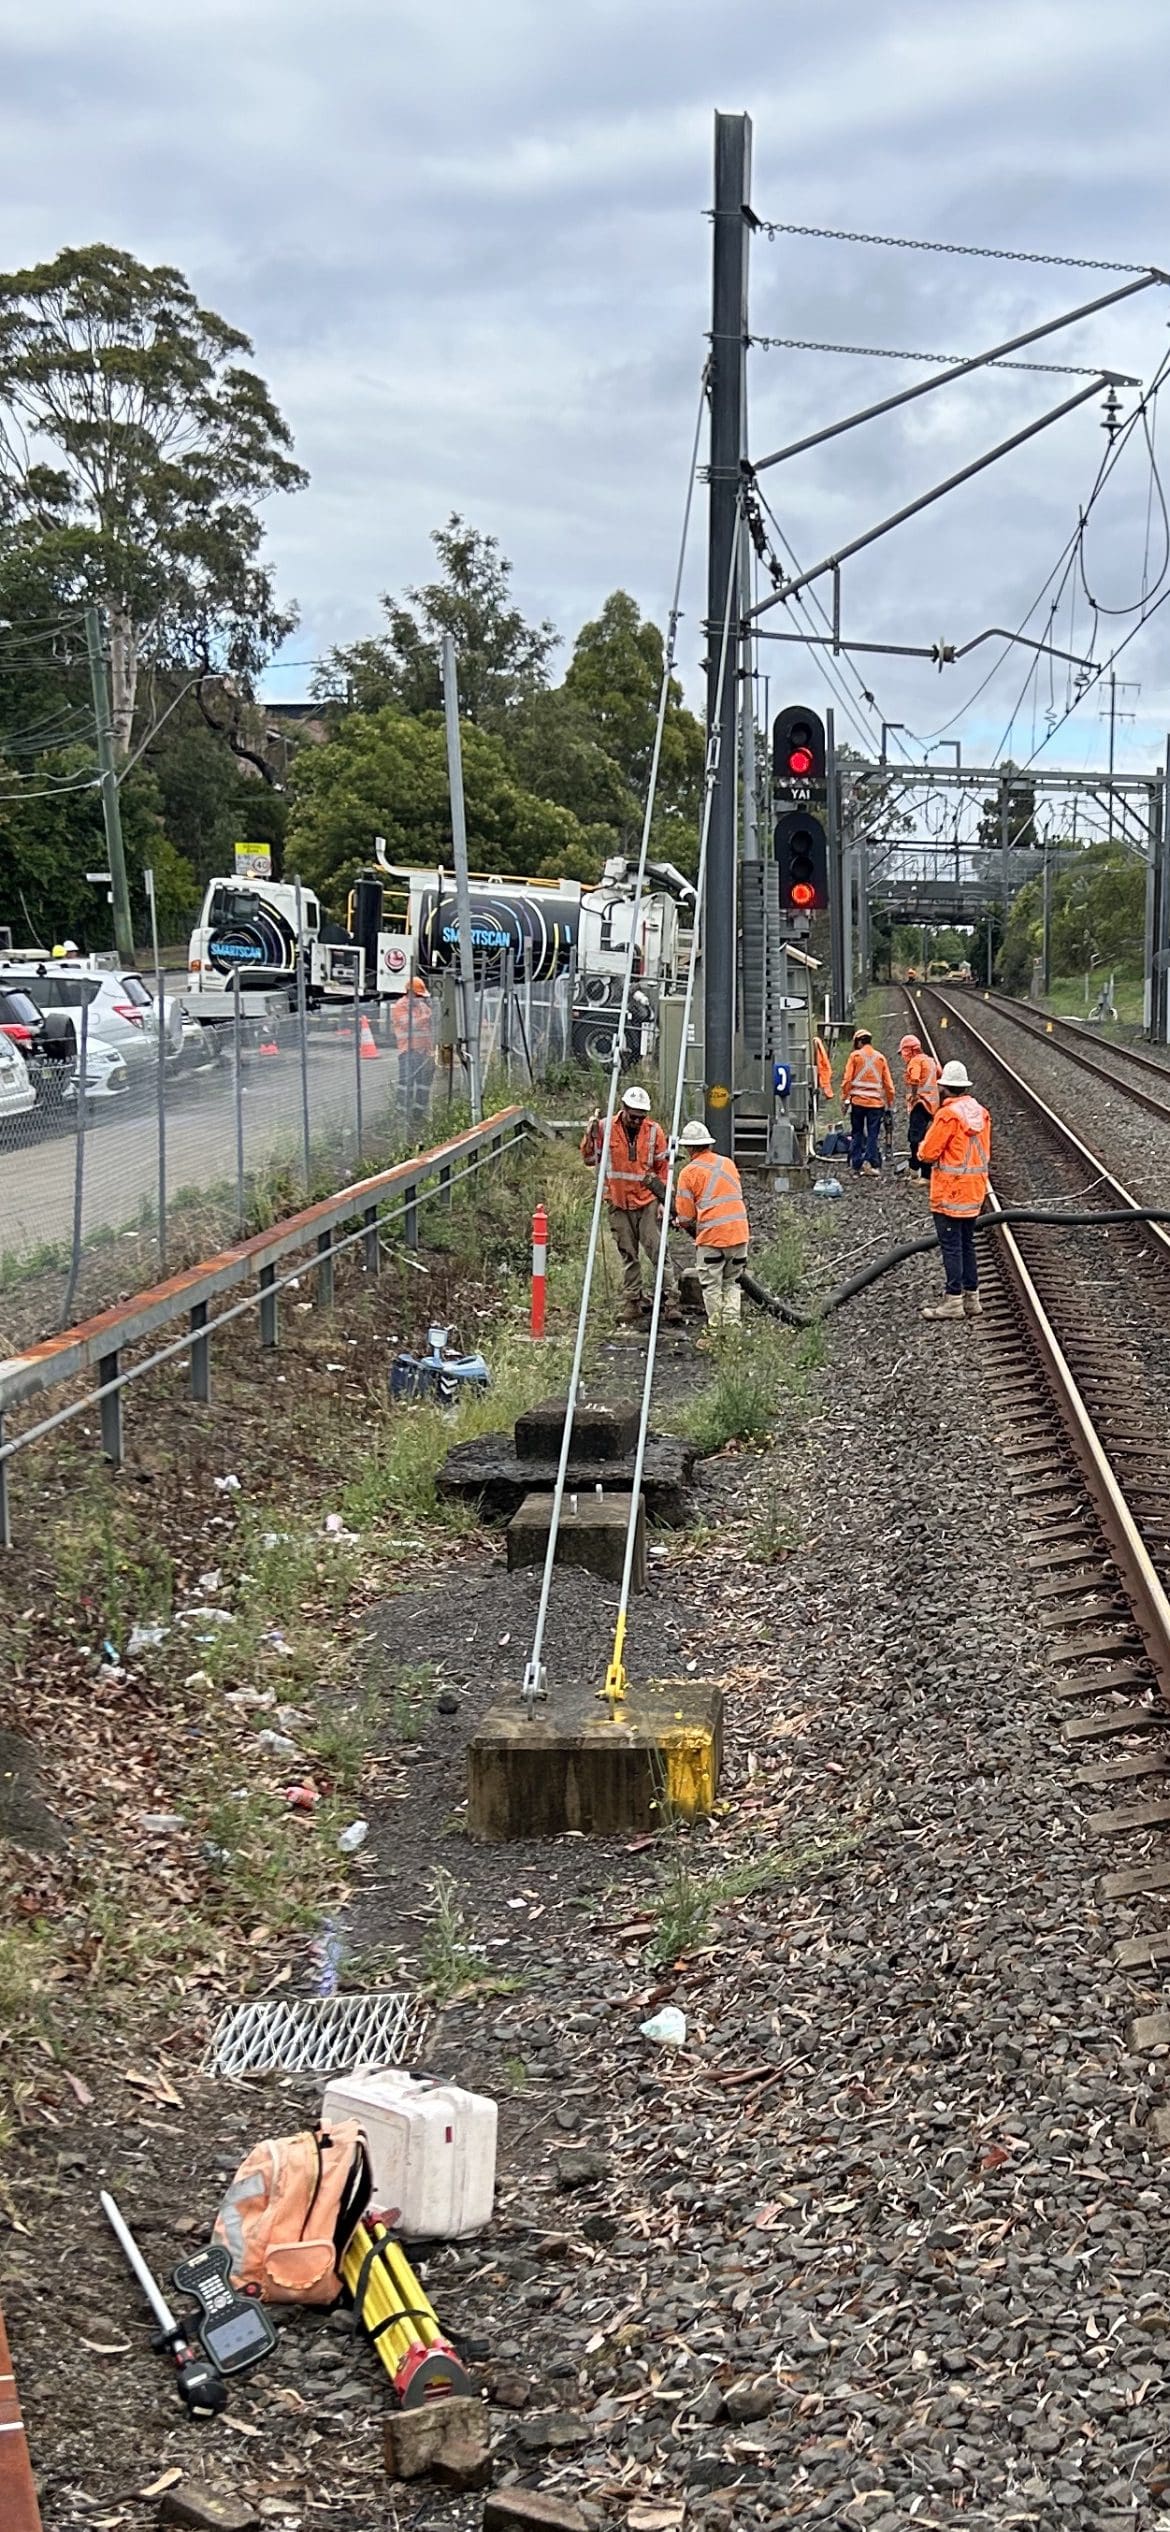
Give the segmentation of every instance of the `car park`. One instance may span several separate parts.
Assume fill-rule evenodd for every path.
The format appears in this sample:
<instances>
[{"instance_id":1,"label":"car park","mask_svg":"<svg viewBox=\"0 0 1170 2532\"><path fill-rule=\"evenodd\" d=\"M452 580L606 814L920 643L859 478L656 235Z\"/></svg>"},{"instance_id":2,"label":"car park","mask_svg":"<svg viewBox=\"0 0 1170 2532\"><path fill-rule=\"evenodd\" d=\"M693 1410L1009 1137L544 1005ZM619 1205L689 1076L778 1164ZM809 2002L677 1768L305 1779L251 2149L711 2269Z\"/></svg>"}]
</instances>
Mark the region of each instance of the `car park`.
<instances>
[{"instance_id":1,"label":"car park","mask_svg":"<svg viewBox=\"0 0 1170 2532\"><path fill-rule=\"evenodd\" d=\"M36 1106L37 1094L21 1049L8 1034L0 1029L0 1127L26 1115Z\"/></svg>"},{"instance_id":2,"label":"car park","mask_svg":"<svg viewBox=\"0 0 1170 2532\"><path fill-rule=\"evenodd\" d=\"M143 1078L157 1063L157 1018L153 998L141 977L133 970L105 966L90 958L54 958L19 952L0 957L0 991L18 991L27 996L44 1017L50 1036L79 1054L82 1034L81 1012L85 1010L87 1044L104 1048L126 1076L119 1088ZM113 1078L113 1067L98 1067L90 1088L98 1095L111 1095L103 1084Z\"/></svg>"}]
</instances>

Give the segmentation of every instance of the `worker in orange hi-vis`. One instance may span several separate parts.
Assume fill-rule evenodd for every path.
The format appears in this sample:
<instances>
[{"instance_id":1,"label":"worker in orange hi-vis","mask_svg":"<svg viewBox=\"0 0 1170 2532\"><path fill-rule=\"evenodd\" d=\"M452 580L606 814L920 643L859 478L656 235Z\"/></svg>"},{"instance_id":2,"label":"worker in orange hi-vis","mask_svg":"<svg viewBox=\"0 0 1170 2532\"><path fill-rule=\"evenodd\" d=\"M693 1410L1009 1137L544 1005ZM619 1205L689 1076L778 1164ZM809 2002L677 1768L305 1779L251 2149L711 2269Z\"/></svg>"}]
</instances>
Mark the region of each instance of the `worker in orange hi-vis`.
<instances>
[{"instance_id":1,"label":"worker in orange hi-vis","mask_svg":"<svg viewBox=\"0 0 1170 2532\"><path fill-rule=\"evenodd\" d=\"M715 1150L712 1134L700 1120L687 1123L680 1137L680 1153L686 1158L676 1185L674 1218L679 1226L693 1233L696 1247L696 1263L707 1319L711 1325L737 1326L741 1320L742 1280L749 1242L749 1226L739 1173L733 1161Z\"/></svg>"},{"instance_id":2,"label":"worker in orange hi-vis","mask_svg":"<svg viewBox=\"0 0 1170 2532\"><path fill-rule=\"evenodd\" d=\"M981 1317L974 1226L987 1195L991 1149L991 1120L988 1112L976 1097L964 1064L956 1059L943 1066L939 1081L939 1108L919 1146L919 1159L931 1166L930 1203L947 1281L943 1302L925 1306L921 1315L935 1321Z\"/></svg>"},{"instance_id":3,"label":"worker in orange hi-vis","mask_svg":"<svg viewBox=\"0 0 1170 2532\"><path fill-rule=\"evenodd\" d=\"M851 1051L845 1067L841 1091L842 1108L849 1111L851 1129L850 1170L856 1175L872 1177L880 1175L880 1139L883 1114L896 1106L896 1096L892 1076L884 1054L874 1046L870 1030L861 1028L854 1031Z\"/></svg>"},{"instance_id":4,"label":"worker in orange hi-vis","mask_svg":"<svg viewBox=\"0 0 1170 2532\"><path fill-rule=\"evenodd\" d=\"M919 1160L919 1147L939 1104L938 1084L940 1068L936 1058L924 1050L918 1037L907 1033L899 1042L906 1100L910 1175L929 1183L929 1167Z\"/></svg>"},{"instance_id":5,"label":"worker in orange hi-vis","mask_svg":"<svg viewBox=\"0 0 1170 2532\"><path fill-rule=\"evenodd\" d=\"M814 1045L814 1061L818 1094L824 1101L831 1101L834 1094L834 1083L831 1056L825 1043L818 1033Z\"/></svg>"},{"instance_id":6,"label":"worker in orange hi-vis","mask_svg":"<svg viewBox=\"0 0 1170 2532\"><path fill-rule=\"evenodd\" d=\"M604 1194L611 1229L620 1260L628 1320L639 1320L649 1305L643 1298L641 1260L646 1255L655 1274L660 1240L666 1237L658 1188L665 1179L668 1149L666 1132L652 1117L649 1094L636 1084L626 1089L612 1123ZM669 1324L682 1324L677 1278L668 1251L664 1270L662 1318ZM601 1117L595 1111L580 1144L581 1157L592 1167L600 1160L604 1131Z\"/></svg>"},{"instance_id":7,"label":"worker in orange hi-vis","mask_svg":"<svg viewBox=\"0 0 1170 2532\"><path fill-rule=\"evenodd\" d=\"M432 1006L427 985L421 977L415 976L406 992L398 996L393 1005L393 1029L399 1061L399 1083L406 1122L411 1123L417 1114L426 1115L429 1108L434 1070L434 1036Z\"/></svg>"}]
</instances>

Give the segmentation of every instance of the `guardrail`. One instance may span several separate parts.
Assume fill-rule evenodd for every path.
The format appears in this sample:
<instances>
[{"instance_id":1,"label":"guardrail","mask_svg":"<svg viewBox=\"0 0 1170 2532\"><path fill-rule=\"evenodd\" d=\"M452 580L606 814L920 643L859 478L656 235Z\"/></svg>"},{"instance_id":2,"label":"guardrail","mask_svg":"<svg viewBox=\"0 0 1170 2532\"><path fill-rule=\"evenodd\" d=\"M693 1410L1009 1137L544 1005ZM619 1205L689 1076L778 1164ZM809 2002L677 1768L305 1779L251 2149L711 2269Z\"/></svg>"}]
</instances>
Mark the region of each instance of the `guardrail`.
<instances>
[{"instance_id":1,"label":"guardrail","mask_svg":"<svg viewBox=\"0 0 1170 2532\"><path fill-rule=\"evenodd\" d=\"M190 1397L199 1404L211 1402L211 1342L215 1333L255 1308L264 1351L278 1346L278 1295L310 1266L316 1273L318 1295L327 1307L332 1301L334 1260L360 1243L367 1273L379 1273L381 1234L389 1221L401 1216L405 1247L418 1247L418 1206L429 1199L449 1203L454 1186L495 1161L530 1134L548 1130L530 1109L516 1104L440 1145L340 1190L248 1239L0 1365L0 1548L12 1546L8 1470L12 1457L80 1413L100 1405L102 1455L116 1466L123 1458L122 1394L128 1385L172 1358L190 1353ZM96 1368L96 1387L11 1438L5 1436L5 1421L13 1409ZM188 1326L180 1336L123 1369L122 1355L185 1315ZM256 1289L212 1317L213 1303L255 1278ZM277 1269L289 1257L298 1262L282 1274ZM359 1225L339 1236L345 1223Z\"/></svg>"}]
</instances>

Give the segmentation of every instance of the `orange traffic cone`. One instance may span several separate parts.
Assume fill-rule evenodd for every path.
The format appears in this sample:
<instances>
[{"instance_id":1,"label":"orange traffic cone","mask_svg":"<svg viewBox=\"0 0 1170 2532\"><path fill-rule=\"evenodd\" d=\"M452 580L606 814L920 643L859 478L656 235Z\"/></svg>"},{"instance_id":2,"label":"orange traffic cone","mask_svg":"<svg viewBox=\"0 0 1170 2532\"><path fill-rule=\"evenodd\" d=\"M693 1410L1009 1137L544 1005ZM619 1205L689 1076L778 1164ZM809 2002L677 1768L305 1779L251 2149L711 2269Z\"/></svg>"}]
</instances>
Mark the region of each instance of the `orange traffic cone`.
<instances>
[{"instance_id":1,"label":"orange traffic cone","mask_svg":"<svg viewBox=\"0 0 1170 2532\"><path fill-rule=\"evenodd\" d=\"M360 1060L380 1060L380 1051L374 1039L369 1019L364 1014L361 1019L360 1038Z\"/></svg>"}]
</instances>

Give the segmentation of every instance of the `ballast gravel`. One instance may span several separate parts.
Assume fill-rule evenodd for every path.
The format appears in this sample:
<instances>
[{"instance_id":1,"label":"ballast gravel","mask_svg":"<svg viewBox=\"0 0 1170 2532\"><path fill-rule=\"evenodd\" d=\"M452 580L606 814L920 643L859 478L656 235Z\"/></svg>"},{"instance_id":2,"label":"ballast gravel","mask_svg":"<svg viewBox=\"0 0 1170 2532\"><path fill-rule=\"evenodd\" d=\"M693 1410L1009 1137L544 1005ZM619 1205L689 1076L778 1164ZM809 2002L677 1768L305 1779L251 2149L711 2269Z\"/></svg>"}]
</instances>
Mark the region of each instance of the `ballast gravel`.
<instances>
[{"instance_id":1,"label":"ballast gravel","mask_svg":"<svg viewBox=\"0 0 1170 2532\"><path fill-rule=\"evenodd\" d=\"M1127 1095L1126 1082L1134 1077L1119 1064L1117 1088L1097 1079L1062 1053L1060 1036L1044 1042L976 996L955 1004L960 1016L969 1007L972 1024L1073 1128L1105 1167L1118 1177L1133 1196L1153 1206L1165 1206L1170 1182L1170 1126ZM981 1078L978 1055L973 1051L969 1060L978 1095L984 1098L992 1113L994 1150L996 1079L991 1067L983 1066L988 1078ZM1097 1054L1106 1056L1109 1048L1102 1045Z\"/></svg>"},{"instance_id":2,"label":"ballast gravel","mask_svg":"<svg viewBox=\"0 0 1170 2532\"><path fill-rule=\"evenodd\" d=\"M1091 1840L1060 1733L1055 1661L1028 1585L1027 1537L1008 1489L982 1327L924 1324L917 1308L939 1283L934 1261L915 1261L843 1313L803 1421L764 1454L728 1454L706 1471L707 1534L677 1543L659 1580L687 1651L728 1675L725 1816L649 1862L610 1850L607 1872L584 1841L469 1856L459 1875L487 1940L506 1932L515 1993L455 2006L444 2019L440 2060L504 2099L498 2223L484 2240L436 2252L427 2274L439 2310L494 2364L536 2385L528 2417L499 2412L501 2469L583 2502L587 2521L725 2526L1028 2526L1109 2532L1170 2522L1164 2383L1170 2346L1170 2260L1162 2163L1147 2143L1147 2068L1126 2053L1136 1988L1109 1965L1121 1918L1098 1903L1100 1870L1120 1858ZM653 1961L657 1872L725 1873L784 1853L796 1877L723 1905L697 1950L664 1968ZM926 1209L905 1183L850 1187L825 1224L826 1247L893 1243ZM656 2050L639 2025L666 2000L688 2017L683 2048ZM610 2159L570 2194L563 2185L566 2136Z\"/></svg>"}]
</instances>

